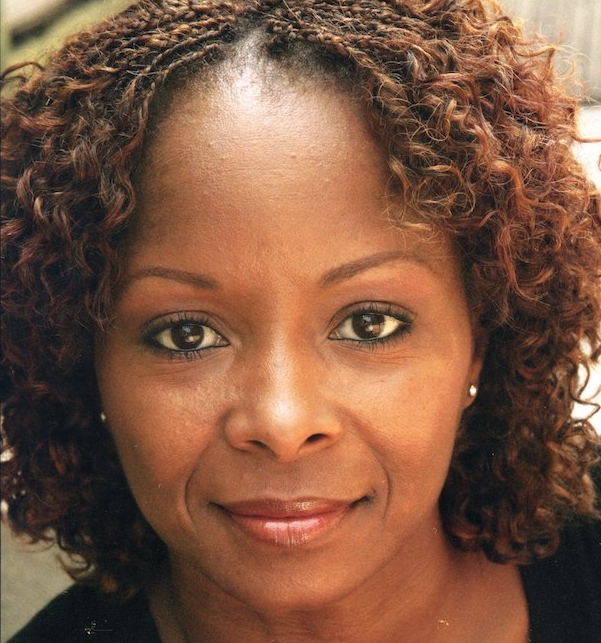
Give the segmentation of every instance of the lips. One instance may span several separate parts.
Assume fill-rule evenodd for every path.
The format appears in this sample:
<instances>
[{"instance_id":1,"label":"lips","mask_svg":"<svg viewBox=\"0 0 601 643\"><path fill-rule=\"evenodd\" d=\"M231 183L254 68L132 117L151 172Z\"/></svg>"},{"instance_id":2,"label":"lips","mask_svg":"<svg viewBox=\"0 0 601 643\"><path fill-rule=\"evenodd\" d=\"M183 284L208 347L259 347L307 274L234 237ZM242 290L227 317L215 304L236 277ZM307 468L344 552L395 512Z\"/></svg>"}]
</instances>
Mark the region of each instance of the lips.
<instances>
[{"instance_id":1,"label":"lips","mask_svg":"<svg viewBox=\"0 0 601 643\"><path fill-rule=\"evenodd\" d=\"M289 548L297 547L321 537L334 529L354 507L358 502L317 499L277 500L267 499L238 502L219 506L234 525L247 535L255 539L278 547Z\"/></svg>"}]
</instances>

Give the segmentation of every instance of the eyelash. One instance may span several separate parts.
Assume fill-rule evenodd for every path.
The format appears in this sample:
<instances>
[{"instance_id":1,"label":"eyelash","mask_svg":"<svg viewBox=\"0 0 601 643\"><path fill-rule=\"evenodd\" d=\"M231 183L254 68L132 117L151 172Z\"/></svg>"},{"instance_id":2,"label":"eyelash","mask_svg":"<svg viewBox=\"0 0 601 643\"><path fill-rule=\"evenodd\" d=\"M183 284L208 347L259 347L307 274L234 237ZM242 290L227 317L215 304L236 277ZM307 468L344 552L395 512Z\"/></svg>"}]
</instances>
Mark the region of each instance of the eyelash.
<instances>
[{"instance_id":1,"label":"eyelash","mask_svg":"<svg viewBox=\"0 0 601 643\"><path fill-rule=\"evenodd\" d=\"M414 322L414 317L408 311L396 308L391 304L383 302L368 302L355 305L341 314L335 328L329 335L330 339L363 348L374 350L388 345L392 345L401 339L412 331ZM383 337L378 337L371 339L361 339L339 338L333 337L334 333L340 329L342 325L362 314L375 314L390 318L399 322L398 328L387 335Z\"/></svg>"},{"instance_id":2,"label":"eyelash","mask_svg":"<svg viewBox=\"0 0 601 643\"><path fill-rule=\"evenodd\" d=\"M177 313L152 321L145 325L142 334L142 341L153 350L172 359L192 359L204 357L213 349L220 348L229 345L226 339L210 325L209 320L205 317L196 313L178 312ZM202 327L205 333L207 329L224 342L220 345L200 348L194 348L177 350L169 348L161 344L157 339L160 334L166 331L174 330L178 327L182 328L186 325L192 325Z\"/></svg>"},{"instance_id":3,"label":"eyelash","mask_svg":"<svg viewBox=\"0 0 601 643\"><path fill-rule=\"evenodd\" d=\"M179 312L152 321L145 325L142 334L142 341L154 351L173 359L192 359L204 357L214 349L224 347L229 345L226 339L210 325L209 321L206 317L195 313ZM362 304L356 304L351 308L344 311L338 316L339 320L328 338L333 341L340 342L361 348L374 350L385 345L391 345L412 331L413 317L407 311L395 309L391 304L379 302L369 302ZM157 338L163 332L185 327L187 324L202 327L204 334L207 330L224 343L212 346L184 349L170 348L161 344ZM345 323L353 326L353 320L361 315L377 315L388 318L384 323L389 323L390 319L399 322L399 327L383 337L376 337L369 339L355 339L347 337L336 337L335 333L340 333ZM356 333L354 327L351 331Z\"/></svg>"}]
</instances>

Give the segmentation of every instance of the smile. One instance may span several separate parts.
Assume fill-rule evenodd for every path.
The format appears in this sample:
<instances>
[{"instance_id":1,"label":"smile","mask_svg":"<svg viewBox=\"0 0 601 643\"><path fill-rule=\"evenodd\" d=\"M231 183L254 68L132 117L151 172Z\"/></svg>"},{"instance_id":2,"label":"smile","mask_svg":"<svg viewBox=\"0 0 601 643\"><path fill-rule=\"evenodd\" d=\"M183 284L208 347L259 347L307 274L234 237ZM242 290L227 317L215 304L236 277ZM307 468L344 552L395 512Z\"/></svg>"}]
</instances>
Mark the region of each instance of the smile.
<instances>
[{"instance_id":1,"label":"smile","mask_svg":"<svg viewBox=\"0 0 601 643\"><path fill-rule=\"evenodd\" d=\"M353 502L316 499L282 500L269 500L248 501L219 506L237 527L250 537L283 548L295 548L314 540L333 530L353 508L359 501Z\"/></svg>"}]
</instances>

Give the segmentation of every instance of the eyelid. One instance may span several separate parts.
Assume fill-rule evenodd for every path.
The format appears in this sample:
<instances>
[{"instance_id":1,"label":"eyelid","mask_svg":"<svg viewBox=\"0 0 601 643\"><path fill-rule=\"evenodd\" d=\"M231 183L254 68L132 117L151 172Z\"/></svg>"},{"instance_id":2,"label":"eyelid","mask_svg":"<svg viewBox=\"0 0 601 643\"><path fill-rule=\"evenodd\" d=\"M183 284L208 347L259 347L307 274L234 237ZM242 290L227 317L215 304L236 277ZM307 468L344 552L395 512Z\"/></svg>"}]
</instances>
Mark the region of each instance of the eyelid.
<instances>
[{"instance_id":1,"label":"eyelid","mask_svg":"<svg viewBox=\"0 0 601 643\"><path fill-rule=\"evenodd\" d=\"M351 315L363 312L376 313L387 315L403 320L415 321L416 315L410 309L384 301L370 300L353 303L347 306L334 315L329 325L333 330Z\"/></svg>"}]
</instances>

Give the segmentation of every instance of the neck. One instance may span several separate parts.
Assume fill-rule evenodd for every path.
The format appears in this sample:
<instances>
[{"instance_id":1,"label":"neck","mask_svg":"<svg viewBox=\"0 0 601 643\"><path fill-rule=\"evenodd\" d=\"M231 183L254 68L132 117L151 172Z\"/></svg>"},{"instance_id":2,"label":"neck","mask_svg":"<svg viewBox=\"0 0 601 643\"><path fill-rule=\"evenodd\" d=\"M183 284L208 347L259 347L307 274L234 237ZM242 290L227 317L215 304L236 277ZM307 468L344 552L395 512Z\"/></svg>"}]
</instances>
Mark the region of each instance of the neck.
<instances>
[{"instance_id":1,"label":"neck","mask_svg":"<svg viewBox=\"0 0 601 643\"><path fill-rule=\"evenodd\" d=\"M397 643L401 631L403 643L492 641L491 630L499 632L499 641L517 641L521 643L526 640L527 615L517 569L492 564L481 555L456 552L441 534L435 534L426 556L398 557L386 564L378 574L344 596L320 607L267 609L246 603L224 591L202 575L192 573L189 566L174 560L150 594L151 608L164 643L257 643L335 643Z\"/></svg>"}]
</instances>

